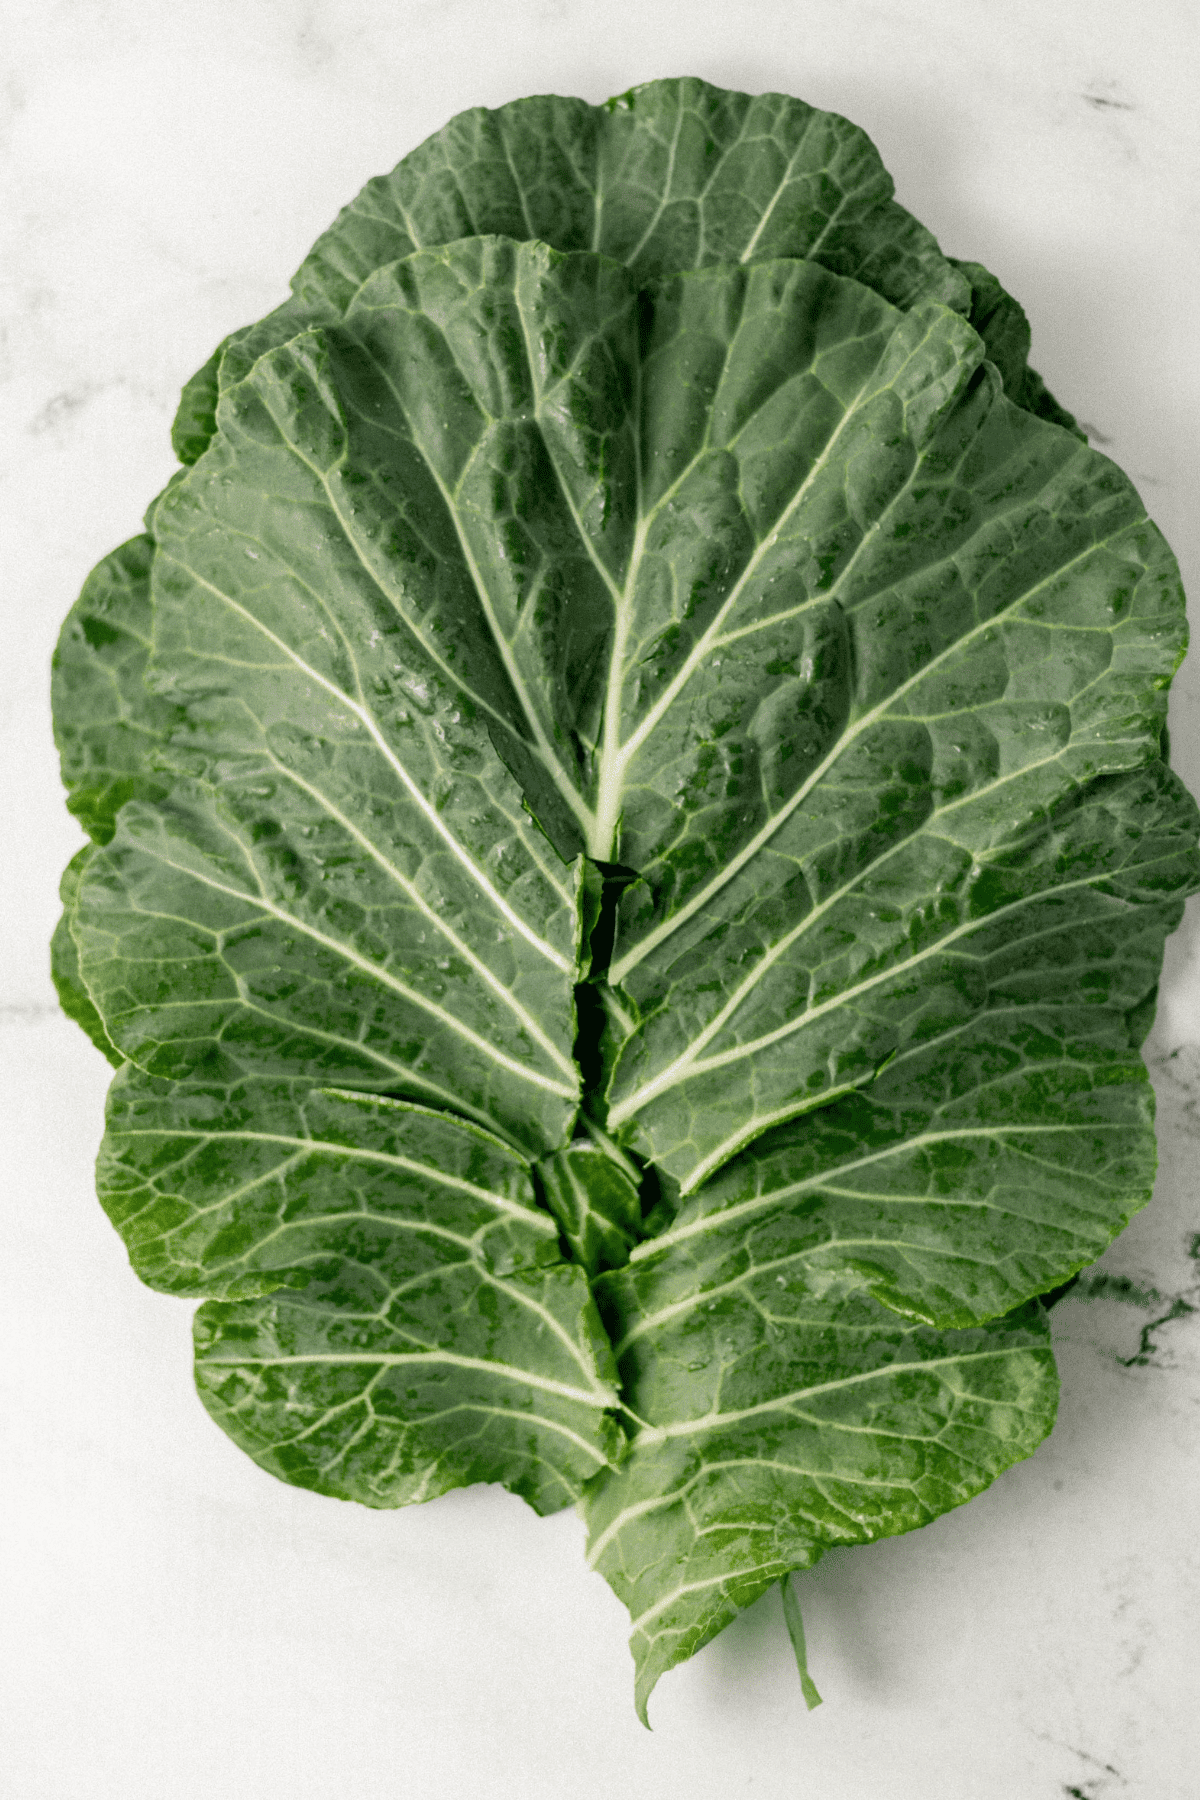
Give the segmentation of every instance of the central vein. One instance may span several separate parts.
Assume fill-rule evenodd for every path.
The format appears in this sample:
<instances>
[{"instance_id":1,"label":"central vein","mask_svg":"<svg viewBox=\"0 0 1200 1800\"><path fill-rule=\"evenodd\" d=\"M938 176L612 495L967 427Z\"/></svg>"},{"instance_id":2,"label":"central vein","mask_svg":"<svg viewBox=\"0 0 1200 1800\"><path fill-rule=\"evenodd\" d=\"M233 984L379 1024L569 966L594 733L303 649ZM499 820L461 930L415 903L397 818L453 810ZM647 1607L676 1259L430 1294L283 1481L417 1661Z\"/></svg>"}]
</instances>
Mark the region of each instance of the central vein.
<instances>
[{"instance_id":1,"label":"central vein","mask_svg":"<svg viewBox=\"0 0 1200 1800\"><path fill-rule=\"evenodd\" d=\"M632 615L632 593L645 540L647 522L640 520L631 557L628 577L624 590L614 601L614 625L605 698L603 729L597 775L595 809L588 835L588 852L595 861L609 862L615 860L624 788L624 776L627 754L621 743L623 680Z\"/></svg>"},{"instance_id":2,"label":"central vein","mask_svg":"<svg viewBox=\"0 0 1200 1800\"><path fill-rule=\"evenodd\" d=\"M602 740L597 773L595 811L588 838L588 850L594 861L615 861L624 787L624 772L628 751L621 746L623 684L638 573L653 515L644 515L641 446L642 369L640 357L634 361L631 409L635 481L635 515L637 522L625 582L619 593L614 593L614 624L606 689Z\"/></svg>"}]
</instances>

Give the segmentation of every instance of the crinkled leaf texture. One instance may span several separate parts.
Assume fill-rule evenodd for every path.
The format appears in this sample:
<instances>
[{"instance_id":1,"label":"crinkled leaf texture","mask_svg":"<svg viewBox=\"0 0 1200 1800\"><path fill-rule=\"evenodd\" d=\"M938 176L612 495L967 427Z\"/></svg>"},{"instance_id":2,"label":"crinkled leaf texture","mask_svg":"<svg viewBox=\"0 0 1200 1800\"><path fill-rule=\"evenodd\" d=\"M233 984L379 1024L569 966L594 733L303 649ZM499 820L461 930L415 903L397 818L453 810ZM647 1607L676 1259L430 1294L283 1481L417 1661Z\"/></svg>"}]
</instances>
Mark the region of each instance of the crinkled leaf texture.
<instances>
[{"instance_id":1,"label":"crinkled leaf texture","mask_svg":"<svg viewBox=\"0 0 1200 1800\"><path fill-rule=\"evenodd\" d=\"M273 314L227 339L186 386L172 434L181 461L194 462L211 440L220 386L241 378L256 357L310 325L337 322L374 271L418 250L488 233L543 242L561 250L594 250L629 267L639 284L669 273L713 265L802 256L863 283L901 308L934 299L970 317L1018 403L1076 430L1027 363L1030 331L1022 309L983 265L944 258L932 234L893 199L893 183L868 135L848 120L780 94L749 96L688 78L649 82L599 107L574 98L537 96L461 113L404 159L389 175L372 179L317 243L292 281L292 296Z\"/></svg>"},{"instance_id":2,"label":"crinkled leaf texture","mask_svg":"<svg viewBox=\"0 0 1200 1800\"><path fill-rule=\"evenodd\" d=\"M196 1316L196 1368L200 1396L219 1423L263 1466L288 1481L375 1506L402 1505L503 1471L507 1485L545 1513L579 1498L583 1483L617 1453L612 1357L582 1268L559 1257L554 1222L536 1204L528 1165L511 1148L464 1120L399 1101L254 1077L172 1083L156 1080L129 1065L114 1081L99 1172L100 1193L142 1279L165 1292L211 1296Z\"/></svg>"},{"instance_id":3,"label":"crinkled leaf texture","mask_svg":"<svg viewBox=\"0 0 1200 1800\"><path fill-rule=\"evenodd\" d=\"M1197 881L1195 806L1158 757L1168 683L1185 645L1176 566L1125 477L1083 443L1028 369L1025 316L979 265L952 265L903 209L862 133L796 102L671 81L603 110L546 98L460 117L353 204L312 254L286 306L229 342L184 396L180 470L135 538L98 566L65 627L55 666L56 722L71 806L94 840L68 868L52 961L63 1004L118 1068L99 1168L100 1195L145 1281L196 1297L197 1384L213 1416L266 1470L319 1491L390 1507L481 1479L502 1482L540 1510L580 1503L595 1565L631 1609L641 1716L654 1682L772 1583L838 1546L910 1529L965 1500L1035 1447L1052 1423L1057 1382L1040 1295L1095 1258L1151 1191L1152 1100L1138 1048L1151 1019L1164 939Z\"/></svg>"}]
</instances>

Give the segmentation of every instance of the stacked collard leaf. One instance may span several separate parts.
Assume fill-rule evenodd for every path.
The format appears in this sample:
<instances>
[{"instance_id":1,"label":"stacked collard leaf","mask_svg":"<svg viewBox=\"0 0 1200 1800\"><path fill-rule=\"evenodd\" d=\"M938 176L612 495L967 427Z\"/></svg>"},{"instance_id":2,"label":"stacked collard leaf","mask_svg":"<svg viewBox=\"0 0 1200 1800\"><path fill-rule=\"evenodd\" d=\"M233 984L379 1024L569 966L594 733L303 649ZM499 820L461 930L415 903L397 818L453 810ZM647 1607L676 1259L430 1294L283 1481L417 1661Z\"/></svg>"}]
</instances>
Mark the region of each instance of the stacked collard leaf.
<instances>
[{"instance_id":1,"label":"stacked collard leaf","mask_svg":"<svg viewBox=\"0 0 1200 1800\"><path fill-rule=\"evenodd\" d=\"M54 682L69 803L94 840L68 869L54 964L64 1004L116 1064L100 1194L145 1281L206 1299L196 1318L198 1386L213 1415L264 1467L288 1480L374 1505L401 1505L474 1480L501 1481L542 1510L580 1501L597 1566L634 1614L639 1698L770 1583L841 1545L913 1528L975 1494L1050 1429L1057 1387L1041 1295L1097 1255L1149 1192L1154 1167L1151 1097L1141 1060L1165 939L1197 879L1195 807L1159 758L1167 686L1185 644L1176 566L1125 477L1092 450L1028 367L1025 316L982 267L951 263L903 208L863 134L796 101L657 82L604 109L546 97L463 115L364 192L317 245L283 308L231 338L188 386L175 431L182 469L135 538L95 571L63 632Z\"/></svg>"}]
</instances>

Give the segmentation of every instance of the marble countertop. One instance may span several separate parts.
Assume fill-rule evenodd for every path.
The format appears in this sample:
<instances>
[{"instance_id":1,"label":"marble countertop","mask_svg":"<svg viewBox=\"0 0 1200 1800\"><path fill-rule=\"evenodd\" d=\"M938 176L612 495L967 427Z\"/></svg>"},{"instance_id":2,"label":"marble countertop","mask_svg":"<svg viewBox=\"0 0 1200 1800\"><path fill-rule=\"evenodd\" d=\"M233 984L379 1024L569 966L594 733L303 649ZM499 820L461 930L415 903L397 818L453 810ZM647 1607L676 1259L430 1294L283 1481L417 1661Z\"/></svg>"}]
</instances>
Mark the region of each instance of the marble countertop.
<instances>
[{"instance_id":1,"label":"marble countertop","mask_svg":"<svg viewBox=\"0 0 1200 1800\"><path fill-rule=\"evenodd\" d=\"M91 1193L108 1068L56 1009L46 963L59 871L80 840L62 805L48 715L47 664L60 621L92 562L131 532L174 465L166 435L180 385L227 331L273 306L312 240L358 187L463 107L551 89L598 99L656 75L689 73L748 90L781 89L847 114L872 132L907 203L953 253L986 261L1027 307L1037 368L1137 483L1200 593L1200 369L1190 297L1200 290L1199 14L1184 0L1008 0L605 0L72 0L9 0L0 132L3 209L0 480L6 671L0 720L9 792L0 1024L5 1126L2 1405L6 1421L3 1792L13 1800L553 1799L706 1800L1190 1800L1200 1788L1195 1643L1200 1604L1200 911L1172 939L1149 1060L1158 1097L1162 1167L1156 1198L1053 1315L1064 1390L1058 1427L1040 1451L970 1505L912 1536L830 1556L803 1583L810 1661L827 1704L805 1714L775 1591L659 1687L649 1736L634 1719L624 1609L582 1562L582 1524L569 1512L544 1522L499 1489L471 1489L401 1513L372 1513L273 1483L212 1426L189 1387L189 1305L141 1289ZM1172 693L1172 760L1200 791L1200 656Z\"/></svg>"}]
</instances>

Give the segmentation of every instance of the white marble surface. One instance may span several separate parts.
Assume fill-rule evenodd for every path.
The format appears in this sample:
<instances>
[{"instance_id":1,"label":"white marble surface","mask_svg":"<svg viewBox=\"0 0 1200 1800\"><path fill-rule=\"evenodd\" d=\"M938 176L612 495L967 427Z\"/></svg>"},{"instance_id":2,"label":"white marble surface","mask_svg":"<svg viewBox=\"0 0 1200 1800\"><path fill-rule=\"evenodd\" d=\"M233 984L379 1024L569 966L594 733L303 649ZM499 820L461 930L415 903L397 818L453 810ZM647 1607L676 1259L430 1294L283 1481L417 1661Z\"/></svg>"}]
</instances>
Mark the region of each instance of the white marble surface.
<instances>
[{"instance_id":1,"label":"white marble surface","mask_svg":"<svg viewBox=\"0 0 1200 1800\"><path fill-rule=\"evenodd\" d=\"M224 332L267 309L336 207L459 108L550 89L598 98L658 74L697 73L728 86L781 89L848 113L874 134L907 202L951 250L991 264L1031 313L1037 366L1140 485L1200 593L1197 125L1198 18L1190 0L915 0L131 0L10 0L4 11L2 477L6 915L3 943L3 1401L6 1437L0 1789L7 1800L458 1800L684 1800L1060 1800L1194 1800L1200 1781L1195 1729L1200 1363L1200 1198L1200 940L1196 912L1172 944L1151 1061L1160 1102L1163 1167L1156 1199L1103 1260L1101 1281L1054 1314L1064 1387L1059 1425L1043 1448L973 1504L912 1537L832 1556L803 1584L811 1661L827 1704L806 1716L774 1593L658 1689L651 1736L633 1718L623 1609L581 1560L582 1527L570 1513L544 1522L497 1489L476 1489L397 1514L374 1514L283 1487L258 1471L211 1425L189 1388L188 1306L140 1289L90 1192L107 1068L56 1011L46 965L58 872L79 839L61 804L48 722L47 663L60 619L92 561L129 533L173 465L166 434L178 387ZM1176 766L1200 788L1200 657L1178 680L1171 711Z\"/></svg>"}]
</instances>

